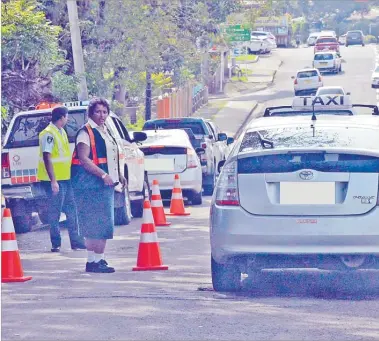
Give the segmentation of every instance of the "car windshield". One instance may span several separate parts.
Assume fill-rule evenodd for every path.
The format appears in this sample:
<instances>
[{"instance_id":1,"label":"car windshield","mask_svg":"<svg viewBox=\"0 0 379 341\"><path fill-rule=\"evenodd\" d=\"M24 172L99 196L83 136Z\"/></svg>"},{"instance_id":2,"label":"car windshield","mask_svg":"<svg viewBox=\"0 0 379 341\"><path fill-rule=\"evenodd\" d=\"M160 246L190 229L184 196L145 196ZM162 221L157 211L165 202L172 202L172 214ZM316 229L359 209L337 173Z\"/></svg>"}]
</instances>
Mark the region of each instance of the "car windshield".
<instances>
[{"instance_id":1,"label":"car windshield","mask_svg":"<svg viewBox=\"0 0 379 341\"><path fill-rule=\"evenodd\" d=\"M336 95L344 95L344 91L342 89L338 88L327 88L323 89L319 89L317 92L317 96L322 95L331 95L335 94Z\"/></svg>"},{"instance_id":2,"label":"car windshield","mask_svg":"<svg viewBox=\"0 0 379 341\"><path fill-rule=\"evenodd\" d=\"M360 128L344 126L336 127L316 125L313 129L310 124L305 126L275 128L271 129L247 132L243 139L239 152L246 152L270 148L279 149L304 148L346 148L363 149L378 152L379 140L379 135L378 130L369 128Z\"/></svg>"},{"instance_id":3,"label":"car windshield","mask_svg":"<svg viewBox=\"0 0 379 341\"><path fill-rule=\"evenodd\" d=\"M361 36L361 33L359 32L352 32L348 33L348 36L351 37L357 38Z\"/></svg>"},{"instance_id":4,"label":"car windshield","mask_svg":"<svg viewBox=\"0 0 379 341\"><path fill-rule=\"evenodd\" d=\"M24 115L20 116L16 119L6 144L7 149L8 148L39 146L39 133L44 130L51 120L51 112L47 112L34 115ZM77 132L82 125L84 125L86 118L86 111L82 109L83 110L69 111L68 122L64 129L66 130L70 142L74 142Z\"/></svg>"},{"instance_id":5,"label":"car windshield","mask_svg":"<svg viewBox=\"0 0 379 341\"><path fill-rule=\"evenodd\" d=\"M314 56L314 60L318 60L316 61L323 60L333 60L333 54L317 54Z\"/></svg>"},{"instance_id":6,"label":"car windshield","mask_svg":"<svg viewBox=\"0 0 379 341\"><path fill-rule=\"evenodd\" d=\"M303 78L316 77L318 75L317 72L318 71L312 70L310 71L304 71L300 72L297 74L297 78Z\"/></svg>"},{"instance_id":7,"label":"car windshield","mask_svg":"<svg viewBox=\"0 0 379 341\"><path fill-rule=\"evenodd\" d=\"M166 120L162 121L158 120L156 121L146 122L144 125L143 130L166 129L179 129L188 128L192 130L193 134L198 135L205 135L209 134L205 130L202 123L199 120L198 122L194 121L172 120Z\"/></svg>"}]
</instances>

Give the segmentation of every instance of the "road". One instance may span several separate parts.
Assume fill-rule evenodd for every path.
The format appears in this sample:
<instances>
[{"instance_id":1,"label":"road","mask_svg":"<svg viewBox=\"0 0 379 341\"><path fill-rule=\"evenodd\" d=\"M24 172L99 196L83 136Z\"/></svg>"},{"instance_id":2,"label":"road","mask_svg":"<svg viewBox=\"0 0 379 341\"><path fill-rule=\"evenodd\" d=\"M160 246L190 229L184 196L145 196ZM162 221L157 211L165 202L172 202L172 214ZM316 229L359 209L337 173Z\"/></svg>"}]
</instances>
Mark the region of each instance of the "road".
<instances>
[{"instance_id":1,"label":"road","mask_svg":"<svg viewBox=\"0 0 379 341\"><path fill-rule=\"evenodd\" d=\"M267 271L257 278L244 278L242 292L235 294L223 294L212 291L210 271L210 253L208 227L210 197L205 197L202 207L188 207L191 215L187 217L170 217L173 226L157 228L163 261L169 267L169 271L151 272L132 272L132 267L136 265L141 219L134 219L130 225L116 228L116 236L109 244L106 254L107 261L117 269L115 274L89 274L84 272L86 251L70 251L66 230L61 254L51 254L48 231L36 231L18 237L25 274L34 276L32 281L18 284L2 284L2 336L4 340L289 340L373 340L379 337L379 275L375 272L357 272L345 274L313 270ZM347 62L343 64L344 74L335 76L325 76L325 85L343 85L347 91L351 91L354 102L376 103L376 92L370 88L370 75L376 56L374 46L342 48L342 56ZM312 53L310 48L276 50L273 52L284 61L273 86L260 92L242 96L237 100L258 100L262 105L290 104L293 94L291 77L297 69L310 64Z\"/></svg>"}]
</instances>

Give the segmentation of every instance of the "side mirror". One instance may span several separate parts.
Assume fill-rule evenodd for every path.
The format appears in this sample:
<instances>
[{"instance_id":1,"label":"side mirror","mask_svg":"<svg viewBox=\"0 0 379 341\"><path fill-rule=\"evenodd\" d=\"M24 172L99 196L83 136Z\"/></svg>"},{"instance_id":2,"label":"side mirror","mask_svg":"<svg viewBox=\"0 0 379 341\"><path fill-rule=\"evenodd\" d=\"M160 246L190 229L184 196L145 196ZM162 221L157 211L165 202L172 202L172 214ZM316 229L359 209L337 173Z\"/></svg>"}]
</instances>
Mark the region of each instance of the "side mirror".
<instances>
[{"instance_id":1,"label":"side mirror","mask_svg":"<svg viewBox=\"0 0 379 341\"><path fill-rule=\"evenodd\" d=\"M234 138L232 137L228 137L227 140L227 145L229 145L233 143L234 143Z\"/></svg>"},{"instance_id":2,"label":"side mirror","mask_svg":"<svg viewBox=\"0 0 379 341\"><path fill-rule=\"evenodd\" d=\"M213 135L211 134L209 135L208 136L209 139L213 139Z\"/></svg>"},{"instance_id":3,"label":"side mirror","mask_svg":"<svg viewBox=\"0 0 379 341\"><path fill-rule=\"evenodd\" d=\"M219 162L218 165L218 173L220 173L222 168L224 165L226 161L227 160L223 160Z\"/></svg>"},{"instance_id":4,"label":"side mirror","mask_svg":"<svg viewBox=\"0 0 379 341\"><path fill-rule=\"evenodd\" d=\"M351 93L349 92L347 92L346 95L351 95Z\"/></svg>"},{"instance_id":5,"label":"side mirror","mask_svg":"<svg viewBox=\"0 0 379 341\"><path fill-rule=\"evenodd\" d=\"M197 155L201 155L205 154L205 149L203 148L196 148L195 151Z\"/></svg>"},{"instance_id":6,"label":"side mirror","mask_svg":"<svg viewBox=\"0 0 379 341\"><path fill-rule=\"evenodd\" d=\"M295 79L295 77L293 76L291 76L291 79Z\"/></svg>"},{"instance_id":7,"label":"side mirror","mask_svg":"<svg viewBox=\"0 0 379 341\"><path fill-rule=\"evenodd\" d=\"M227 136L225 133L219 133L218 136L218 141L226 141L228 137Z\"/></svg>"},{"instance_id":8,"label":"side mirror","mask_svg":"<svg viewBox=\"0 0 379 341\"><path fill-rule=\"evenodd\" d=\"M133 138L132 142L141 142L146 140L147 138L147 137L146 133L142 132L134 132L133 134Z\"/></svg>"}]
</instances>

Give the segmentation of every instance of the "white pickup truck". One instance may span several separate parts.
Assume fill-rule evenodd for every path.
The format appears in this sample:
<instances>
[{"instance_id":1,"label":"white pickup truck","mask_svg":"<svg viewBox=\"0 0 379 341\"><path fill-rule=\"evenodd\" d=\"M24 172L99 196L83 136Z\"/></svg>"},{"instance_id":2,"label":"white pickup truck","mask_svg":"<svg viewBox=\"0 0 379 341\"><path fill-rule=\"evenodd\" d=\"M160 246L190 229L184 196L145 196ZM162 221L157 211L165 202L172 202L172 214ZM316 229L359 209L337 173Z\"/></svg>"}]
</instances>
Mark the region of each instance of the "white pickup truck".
<instances>
[{"instance_id":1,"label":"white pickup truck","mask_svg":"<svg viewBox=\"0 0 379 341\"><path fill-rule=\"evenodd\" d=\"M41 222L46 224L46 209L48 204L45 193L40 185L37 176L39 153L39 134L50 122L52 108L37 110L32 110L18 113L12 118L3 142L2 155L2 193L6 200L7 207L11 208L15 228L18 233L27 232L31 229L32 219L32 212L38 212ZM138 147L137 143L146 139L146 134L140 132L134 133L132 140L126 128L117 115L111 113L106 122L107 126L114 134L119 143L123 145L125 158L124 175L128 182L127 189L122 193L115 193L115 224L120 225L129 223L132 216L141 218L143 211L143 202L145 193L150 190L144 163L144 154ZM77 131L86 121L86 113L88 102L72 102L63 104L69 109L69 119L65 128L70 142L71 152L74 148L74 142Z\"/></svg>"}]
</instances>

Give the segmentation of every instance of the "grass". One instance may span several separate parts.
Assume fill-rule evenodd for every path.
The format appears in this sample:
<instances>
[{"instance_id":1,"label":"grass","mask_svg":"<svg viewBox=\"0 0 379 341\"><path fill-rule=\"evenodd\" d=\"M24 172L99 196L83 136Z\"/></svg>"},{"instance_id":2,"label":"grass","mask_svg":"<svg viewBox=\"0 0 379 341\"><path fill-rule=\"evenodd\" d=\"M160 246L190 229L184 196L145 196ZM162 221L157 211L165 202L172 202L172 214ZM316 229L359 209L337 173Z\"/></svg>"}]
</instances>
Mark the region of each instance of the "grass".
<instances>
[{"instance_id":1,"label":"grass","mask_svg":"<svg viewBox=\"0 0 379 341\"><path fill-rule=\"evenodd\" d=\"M241 69L243 75L251 75L253 74L253 70L244 68Z\"/></svg>"},{"instance_id":2,"label":"grass","mask_svg":"<svg viewBox=\"0 0 379 341\"><path fill-rule=\"evenodd\" d=\"M212 108L221 110L221 109L225 107L228 102L229 101L219 100L215 100L217 101L213 101L209 102L209 107Z\"/></svg>"},{"instance_id":3,"label":"grass","mask_svg":"<svg viewBox=\"0 0 379 341\"><path fill-rule=\"evenodd\" d=\"M140 116L135 124L132 124L130 123L126 125L127 129L133 131L141 131L145 122L145 120L141 117Z\"/></svg>"},{"instance_id":4,"label":"grass","mask_svg":"<svg viewBox=\"0 0 379 341\"><path fill-rule=\"evenodd\" d=\"M230 79L233 81L248 82L248 78L245 76L237 77L239 76L235 76Z\"/></svg>"},{"instance_id":5,"label":"grass","mask_svg":"<svg viewBox=\"0 0 379 341\"><path fill-rule=\"evenodd\" d=\"M246 61L255 62L257 60L258 56L256 55L242 55L235 57L236 61L240 61L241 62Z\"/></svg>"}]
</instances>

